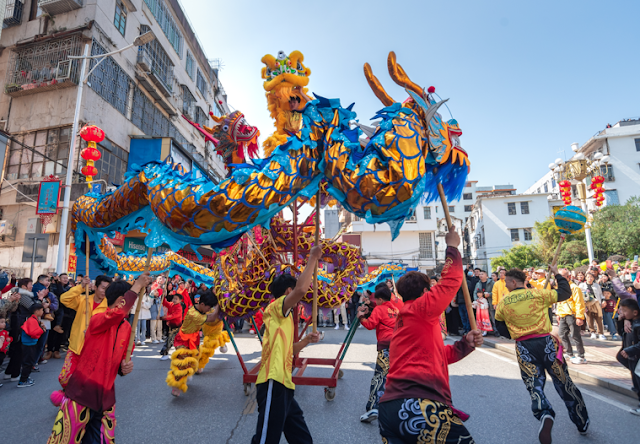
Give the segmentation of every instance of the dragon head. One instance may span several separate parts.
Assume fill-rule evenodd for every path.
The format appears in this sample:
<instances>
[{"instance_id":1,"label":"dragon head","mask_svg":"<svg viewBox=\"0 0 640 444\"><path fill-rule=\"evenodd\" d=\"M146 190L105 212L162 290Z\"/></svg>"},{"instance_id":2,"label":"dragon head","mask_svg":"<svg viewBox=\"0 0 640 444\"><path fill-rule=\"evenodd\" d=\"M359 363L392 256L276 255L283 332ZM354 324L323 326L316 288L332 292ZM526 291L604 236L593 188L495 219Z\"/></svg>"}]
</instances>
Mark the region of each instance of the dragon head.
<instances>
[{"instance_id":1,"label":"dragon head","mask_svg":"<svg viewBox=\"0 0 640 444\"><path fill-rule=\"evenodd\" d=\"M449 99L438 102L434 99L435 88L431 87L426 91L410 79L400 64L396 63L396 55L392 50L389 54L387 63L390 75L394 82L403 87L410 96L401 106L412 109L419 117L421 125L427 130L429 151L437 164L455 163L469 167L470 163L467 154L460 145L459 137L462 133L456 120L452 119L444 121L437 110ZM364 71L368 82L374 93L382 102L386 106L391 106L395 102L386 92L378 80L373 74L369 64L365 64Z\"/></svg>"},{"instance_id":2,"label":"dragon head","mask_svg":"<svg viewBox=\"0 0 640 444\"><path fill-rule=\"evenodd\" d=\"M225 163L241 163L245 162L247 158L252 158L257 157L259 148L258 139L260 133L257 127L252 126L247 123L245 119L244 114L239 111L235 111L221 117L217 117L210 113L211 118L217 123L211 128L204 126L205 131L209 132L217 141L216 146L216 151L225 159Z\"/></svg>"},{"instance_id":3,"label":"dragon head","mask_svg":"<svg viewBox=\"0 0 640 444\"><path fill-rule=\"evenodd\" d=\"M262 69L262 78L265 80L263 85L268 97L278 102L278 106L281 110L290 111L298 111L302 109L307 102L311 100L305 93L305 88L309 82L310 69L304 66L303 62L304 58L303 54L299 51L293 51L288 56L281 50L276 57L269 54L264 56L261 60L265 65Z\"/></svg>"}]
</instances>

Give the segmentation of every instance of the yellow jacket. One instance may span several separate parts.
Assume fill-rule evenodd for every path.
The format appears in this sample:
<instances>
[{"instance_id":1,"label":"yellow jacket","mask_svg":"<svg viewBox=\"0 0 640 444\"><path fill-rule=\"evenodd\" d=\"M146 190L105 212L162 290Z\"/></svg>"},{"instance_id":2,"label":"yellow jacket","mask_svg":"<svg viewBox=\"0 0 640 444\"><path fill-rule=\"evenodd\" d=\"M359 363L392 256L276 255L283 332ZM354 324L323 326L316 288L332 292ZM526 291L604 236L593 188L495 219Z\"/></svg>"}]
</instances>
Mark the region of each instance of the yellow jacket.
<instances>
[{"instance_id":1,"label":"yellow jacket","mask_svg":"<svg viewBox=\"0 0 640 444\"><path fill-rule=\"evenodd\" d=\"M585 303L582 291L579 287L572 282L569 283L572 291L572 296L568 299L557 304L556 313L558 317L564 317L569 315L573 315L578 319L585 319Z\"/></svg>"},{"instance_id":2,"label":"yellow jacket","mask_svg":"<svg viewBox=\"0 0 640 444\"><path fill-rule=\"evenodd\" d=\"M505 279L501 279L494 283L492 291L492 305L497 306L504 297L510 293L506 287Z\"/></svg>"},{"instance_id":3,"label":"yellow jacket","mask_svg":"<svg viewBox=\"0 0 640 444\"><path fill-rule=\"evenodd\" d=\"M61 295L60 302L67 307L76 311L76 315L72 326L69 341L69 349L77 355L81 354L85 338L85 333L87 326L86 318L87 298L84 288L80 285L76 285L67 292ZM108 307L106 298L103 299L99 306L93 309L93 295L89 295L89 308L91 311L91 317L95 314L105 312Z\"/></svg>"}]
</instances>

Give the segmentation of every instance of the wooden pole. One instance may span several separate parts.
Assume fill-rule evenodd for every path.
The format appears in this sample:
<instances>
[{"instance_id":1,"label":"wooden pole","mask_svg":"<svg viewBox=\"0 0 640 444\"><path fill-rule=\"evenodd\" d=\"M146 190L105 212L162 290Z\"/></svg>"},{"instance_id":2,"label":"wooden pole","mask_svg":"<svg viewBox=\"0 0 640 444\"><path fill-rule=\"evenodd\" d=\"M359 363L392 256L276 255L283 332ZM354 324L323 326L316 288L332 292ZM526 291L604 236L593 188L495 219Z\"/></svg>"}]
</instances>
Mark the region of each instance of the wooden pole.
<instances>
[{"instance_id":1,"label":"wooden pole","mask_svg":"<svg viewBox=\"0 0 640 444\"><path fill-rule=\"evenodd\" d=\"M313 281L313 294L312 317L313 325L312 329L313 333L317 333L318 315L318 262L316 262L315 265ZM316 200L315 229L315 241L314 246L319 246L320 206L320 192L317 193Z\"/></svg>"},{"instance_id":2,"label":"wooden pole","mask_svg":"<svg viewBox=\"0 0 640 444\"><path fill-rule=\"evenodd\" d=\"M477 330L477 325L472 306L472 303L466 277L464 274L462 281L462 288L469 320L471 330ZM448 230L452 230L453 226L451 218L445 193L442 184L438 182L437 186L444 212L447 224ZM462 234L460 233L460 234L462 238Z\"/></svg>"},{"instance_id":3,"label":"wooden pole","mask_svg":"<svg viewBox=\"0 0 640 444\"><path fill-rule=\"evenodd\" d=\"M85 335L90 322L91 315L91 311L90 307L92 306L89 299L89 290L90 284L87 284L86 291L86 296L85 319L86 323L84 333L85 331ZM89 236L86 232L85 242L86 264L85 277L89 278L90 254L90 245Z\"/></svg>"},{"instance_id":4,"label":"wooden pole","mask_svg":"<svg viewBox=\"0 0 640 444\"><path fill-rule=\"evenodd\" d=\"M136 309L133 322L132 329L130 335L129 342L125 358L125 362L129 362L132 353L139 315L140 312L142 299L146 291L146 287L141 289L138 295ZM147 252L147 256L146 261L144 272L149 272L150 270L152 254L154 249L150 247Z\"/></svg>"},{"instance_id":5,"label":"wooden pole","mask_svg":"<svg viewBox=\"0 0 640 444\"><path fill-rule=\"evenodd\" d=\"M556 265L558 260L561 249L561 247L565 239L565 234L562 234L551 264L550 267ZM552 273L548 272L545 281L543 285L543 289L546 289L548 284L550 280L551 274Z\"/></svg>"}]
</instances>

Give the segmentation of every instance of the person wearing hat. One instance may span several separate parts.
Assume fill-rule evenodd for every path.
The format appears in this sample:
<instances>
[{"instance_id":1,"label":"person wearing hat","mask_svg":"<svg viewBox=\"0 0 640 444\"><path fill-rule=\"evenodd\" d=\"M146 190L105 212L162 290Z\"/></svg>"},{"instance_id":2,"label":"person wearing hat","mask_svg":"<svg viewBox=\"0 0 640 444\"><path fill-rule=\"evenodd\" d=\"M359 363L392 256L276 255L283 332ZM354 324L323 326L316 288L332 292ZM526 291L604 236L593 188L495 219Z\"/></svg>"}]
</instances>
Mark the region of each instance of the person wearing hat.
<instances>
[{"instance_id":1,"label":"person wearing hat","mask_svg":"<svg viewBox=\"0 0 640 444\"><path fill-rule=\"evenodd\" d=\"M546 277L545 271L542 269L538 269L536 270L535 271L534 278L529 281L529 282L533 288L540 290L542 290Z\"/></svg>"}]
</instances>

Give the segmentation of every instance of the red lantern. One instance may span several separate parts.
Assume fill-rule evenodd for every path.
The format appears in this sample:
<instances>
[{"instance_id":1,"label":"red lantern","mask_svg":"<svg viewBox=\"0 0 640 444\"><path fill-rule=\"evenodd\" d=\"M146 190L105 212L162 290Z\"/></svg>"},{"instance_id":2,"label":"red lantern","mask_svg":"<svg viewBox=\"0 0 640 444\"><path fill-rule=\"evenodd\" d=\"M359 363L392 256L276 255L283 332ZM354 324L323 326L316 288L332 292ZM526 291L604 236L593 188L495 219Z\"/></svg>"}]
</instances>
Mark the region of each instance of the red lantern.
<instances>
[{"instance_id":1,"label":"red lantern","mask_svg":"<svg viewBox=\"0 0 640 444\"><path fill-rule=\"evenodd\" d=\"M562 180L564 181L559 182L559 186L562 187L571 187L571 185L570 181L566 180Z\"/></svg>"},{"instance_id":2,"label":"red lantern","mask_svg":"<svg viewBox=\"0 0 640 444\"><path fill-rule=\"evenodd\" d=\"M97 168L95 166L89 165L85 165L81 170L82 174L86 176L94 176L98 174Z\"/></svg>"},{"instance_id":3,"label":"red lantern","mask_svg":"<svg viewBox=\"0 0 640 444\"><path fill-rule=\"evenodd\" d=\"M598 207L602 206L602 202L601 201L597 201L596 200L595 205Z\"/></svg>"},{"instance_id":4,"label":"red lantern","mask_svg":"<svg viewBox=\"0 0 640 444\"><path fill-rule=\"evenodd\" d=\"M80 131L80 135L82 139L88 142L92 142L99 143L103 141L105 137L104 131L100 128L94 125L92 125L83 127Z\"/></svg>"},{"instance_id":5,"label":"red lantern","mask_svg":"<svg viewBox=\"0 0 640 444\"><path fill-rule=\"evenodd\" d=\"M562 197L571 197L571 191L567 190L562 190L560 193Z\"/></svg>"},{"instance_id":6,"label":"red lantern","mask_svg":"<svg viewBox=\"0 0 640 444\"><path fill-rule=\"evenodd\" d=\"M81 153L82 158L86 160L88 160L95 161L100 159L101 158L101 154L99 150L95 148L91 147L86 147L88 148L83 149Z\"/></svg>"},{"instance_id":7,"label":"red lantern","mask_svg":"<svg viewBox=\"0 0 640 444\"><path fill-rule=\"evenodd\" d=\"M605 200L605 197L601 194L596 197L596 201L601 202Z\"/></svg>"}]
</instances>

